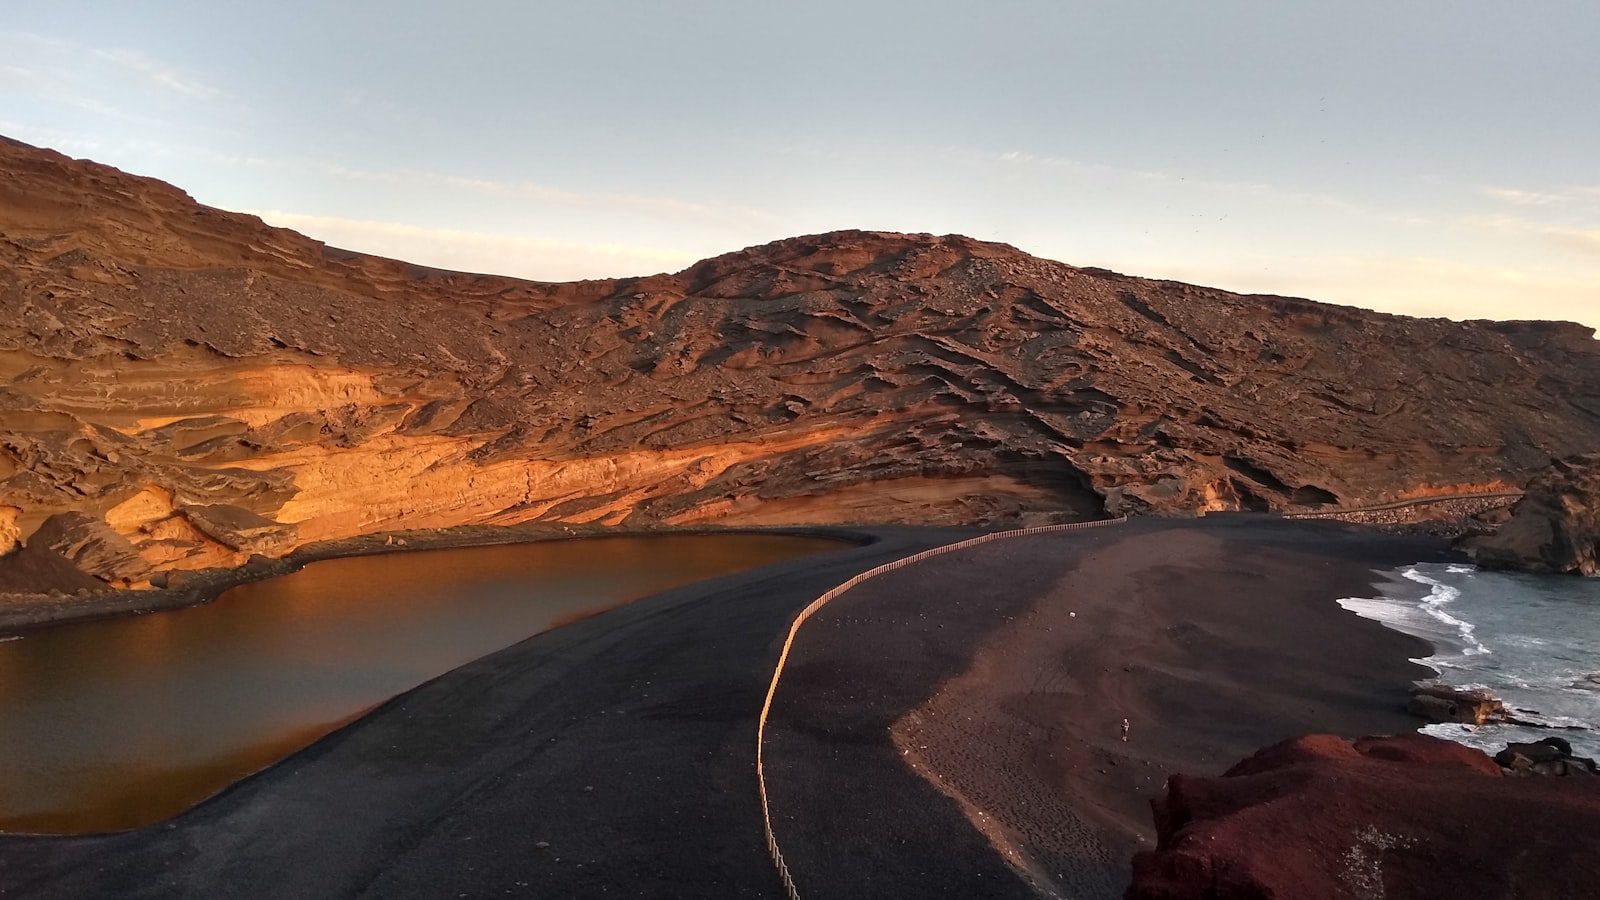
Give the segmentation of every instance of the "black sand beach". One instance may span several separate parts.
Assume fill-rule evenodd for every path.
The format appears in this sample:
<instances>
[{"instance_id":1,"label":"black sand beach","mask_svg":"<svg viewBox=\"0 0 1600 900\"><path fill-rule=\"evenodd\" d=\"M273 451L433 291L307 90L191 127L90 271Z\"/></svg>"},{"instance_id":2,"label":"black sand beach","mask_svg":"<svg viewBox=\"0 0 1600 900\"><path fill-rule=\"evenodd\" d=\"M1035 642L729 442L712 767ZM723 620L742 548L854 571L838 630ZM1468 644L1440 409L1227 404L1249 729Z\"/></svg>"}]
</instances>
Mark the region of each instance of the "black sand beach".
<instances>
[{"instance_id":1,"label":"black sand beach","mask_svg":"<svg viewBox=\"0 0 1600 900\"><path fill-rule=\"evenodd\" d=\"M767 771L779 840L803 896L1036 896L1029 882L1064 897L1120 897L1133 851L1154 836L1148 804L1170 773L1216 774L1263 745L1310 731L1358 735L1411 730L1417 723L1402 712L1409 681L1425 673L1407 658L1427 654L1426 645L1343 611L1333 600L1366 589L1373 569L1441 557L1442 541L1386 537L1343 526L1240 516L1190 522L1142 520L1121 527L1007 540L935 558L867 583L826 607L800 632L770 718ZM1000 861L1003 854L1018 862L1026 877ZM1130 719L1129 741L1121 741L1122 718Z\"/></svg>"},{"instance_id":2,"label":"black sand beach","mask_svg":"<svg viewBox=\"0 0 1600 900\"><path fill-rule=\"evenodd\" d=\"M711 897L765 895L777 885L763 842L754 778L754 727L780 638L797 610L855 572L973 533L954 529L862 529L877 543L737 574L661 594L532 638L428 683L166 824L112 836L75 838L0 837L0 897L261 898L555 896Z\"/></svg>"},{"instance_id":3,"label":"black sand beach","mask_svg":"<svg viewBox=\"0 0 1600 900\"><path fill-rule=\"evenodd\" d=\"M806 896L1030 896L1030 888L995 848L1018 853L1039 880L1114 897L1139 838L1150 831L1145 803L1169 771L1214 772L1263 743L1306 731L1361 733L1403 730L1413 724L1398 712L1423 645L1342 611L1332 599L1365 588L1372 569L1439 556L1437 541L1385 537L1338 525L1239 516L1197 522L1152 520L1082 532L1007 540L929 560L868 583L834 602L803 630L773 712L768 768L779 836ZM168 823L124 834L82 838L0 838L0 895L11 897L779 896L763 842L753 769L755 719L786 626L805 603L855 572L972 534L971 530L859 529L879 542L677 589L532 638L430 682ZM1132 741L1120 743L1117 722L1132 719Z\"/></svg>"}]
</instances>

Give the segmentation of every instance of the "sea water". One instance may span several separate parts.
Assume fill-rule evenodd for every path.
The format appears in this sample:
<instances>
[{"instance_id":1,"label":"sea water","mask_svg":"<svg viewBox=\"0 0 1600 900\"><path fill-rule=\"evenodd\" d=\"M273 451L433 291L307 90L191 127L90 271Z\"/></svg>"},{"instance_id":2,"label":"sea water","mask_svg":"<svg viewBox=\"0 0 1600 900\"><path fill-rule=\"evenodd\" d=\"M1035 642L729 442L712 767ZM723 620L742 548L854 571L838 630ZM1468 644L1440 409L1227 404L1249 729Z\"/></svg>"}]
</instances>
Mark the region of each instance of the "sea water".
<instances>
[{"instance_id":1,"label":"sea water","mask_svg":"<svg viewBox=\"0 0 1600 900\"><path fill-rule=\"evenodd\" d=\"M1416 661L1435 670L1438 682L1462 688L1485 688L1503 701L1514 717L1541 726L1434 724L1420 730L1494 753L1509 743L1555 736L1568 740L1578 755L1600 758L1600 579L1491 572L1460 564L1419 564L1394 571L1377 598L1352 598L1339 601L1345 608L1433 643L1434 655Z\"/></svg>"}]
</instances>

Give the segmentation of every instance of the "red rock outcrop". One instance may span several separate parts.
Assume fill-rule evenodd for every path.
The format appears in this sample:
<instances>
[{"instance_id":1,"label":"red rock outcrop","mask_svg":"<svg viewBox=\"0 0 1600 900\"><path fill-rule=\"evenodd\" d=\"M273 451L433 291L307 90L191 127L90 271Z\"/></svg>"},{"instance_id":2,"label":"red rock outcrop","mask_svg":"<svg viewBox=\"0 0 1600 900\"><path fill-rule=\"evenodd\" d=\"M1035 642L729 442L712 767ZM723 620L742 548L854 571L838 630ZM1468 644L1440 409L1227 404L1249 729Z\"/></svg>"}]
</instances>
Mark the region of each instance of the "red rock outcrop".
<instances>
[{"instance_id":1,"label":"red rock outcrop","mask_svg":"<svg viewBox=\"0 0 1600 900\"><path fill-rule=\"evenodd\" d=\"M674 275L558 284L445 272L338 250L248 217L201 206L173 186L0 139L0 552L62 512L102 521L134 549L149 571L79 556L95 577L138 585L155 572L235 565L252 553L385 530L531 521L658 524L850 521L1032 522L1105 513L1307 508L1517 485L1550 458L1600 444L1600 344L1577 324L1424 321L1281 297L1251 296L1070 266L965 237L844 232L785 240L704 261ZM203 508L251 514L252 541L230 540Z\"/></svg>"},{"instance_id":2,"label":"red rock outcrop","mask_svg":"<svg viewBox=\"0 0 1600 900\"><path fill-rule=\"evenodd\" d=\"M1491 535L1468 538L1464 543L1477 562L1486 567L1521 570L1536 573L1600 576L1600 452L1554 461L1549 470L1535 478L1512 510L1510 518Z\"/></svg>"},{"instance_id":3,"label":"red rock outcrop","mask_svg":"<svg viewBox=\"0 0 1600 900\"><path fill-rule=\"evenodd\" d=\"M1600 878L1600 777L1504 778L1500 767L1482 752L1420 734L1354 741L1318 734L1263 749L1219 778L1172 777L1165 798L1156 802L1157 850L1136 855L1128 900L1349 900L1433 900L1455 896L1491 900L1556 900L1593 895Z\"/></svg>"}]
</instances>

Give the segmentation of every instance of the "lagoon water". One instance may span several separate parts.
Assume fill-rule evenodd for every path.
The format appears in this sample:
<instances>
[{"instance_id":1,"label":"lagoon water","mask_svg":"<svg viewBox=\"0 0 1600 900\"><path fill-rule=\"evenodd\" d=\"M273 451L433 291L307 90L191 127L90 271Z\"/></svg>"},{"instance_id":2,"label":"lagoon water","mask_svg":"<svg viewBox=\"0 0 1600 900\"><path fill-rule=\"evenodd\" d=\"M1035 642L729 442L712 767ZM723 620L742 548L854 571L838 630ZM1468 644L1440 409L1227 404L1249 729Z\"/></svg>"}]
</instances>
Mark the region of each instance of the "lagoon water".
<instances>
[{"instance_id":1,"label":"lagoon water","mask_svg":"<svg viewBox=\"0 0 1600 900\"><path fill-rule=\"evenodd\" d=\"M1554 735L1568 740L1578 754L1600 758L1600 579L1488 572L1466 565L1421 564L1397 570L1379 597L1340 600L1346 608L1434 643L1434 655L1418 661L1436 670L1439 681L1455 686L1488 688L1521 718L1549 727L1430 725L1422 731L1496 753L1510 741L1531 741Z\"/></svg>"},{"instance_id":2,"label":"lagoon water","mask_svg":"<svg viewBox=\"0 0 1600 900\"><path fill-rule=\"evenodd\" d=\"M288 755L385 700L465 663L572 619L690 582L842 546L837 541L774 535L730 534L600 538L397 553L317 562L291 574L230 589L210 605L58 626L0 642L0 831L84 834L135 827L168 818L233 782Z\"/></svg>"}]
</instances>

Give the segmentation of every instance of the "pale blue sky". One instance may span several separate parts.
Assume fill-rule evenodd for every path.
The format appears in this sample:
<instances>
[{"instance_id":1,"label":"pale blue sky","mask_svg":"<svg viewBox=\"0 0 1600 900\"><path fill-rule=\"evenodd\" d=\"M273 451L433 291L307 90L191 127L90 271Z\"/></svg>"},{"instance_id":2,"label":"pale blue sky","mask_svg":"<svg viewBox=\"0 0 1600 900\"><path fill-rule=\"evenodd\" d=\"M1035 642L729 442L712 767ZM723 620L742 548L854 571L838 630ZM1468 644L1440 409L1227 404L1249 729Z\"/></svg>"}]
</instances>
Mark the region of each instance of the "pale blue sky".
<instances>
[{"instance_id":1,"label":"pale blue sky","mask_svg":"<svg viewBox=\"0 0 1600 900\"><path fill-rule=\"evenodd\" d=\"M1155 2L833 3L694 2L58 3L13 8L0 28L0 133L172 181L208 204L251 212L335 244L441 266L557 280L673 270L705 256L790 235L850 227L973 234L1059 260L1251 291L1281 292L1425 316L1600 319L1600 6L1589 0L1558 2Z\"/></svg>"}]
</instances>

